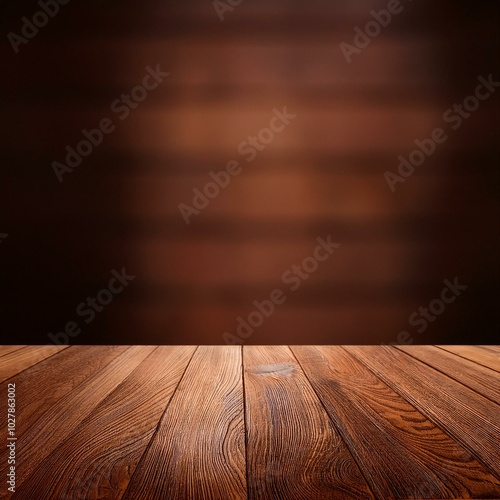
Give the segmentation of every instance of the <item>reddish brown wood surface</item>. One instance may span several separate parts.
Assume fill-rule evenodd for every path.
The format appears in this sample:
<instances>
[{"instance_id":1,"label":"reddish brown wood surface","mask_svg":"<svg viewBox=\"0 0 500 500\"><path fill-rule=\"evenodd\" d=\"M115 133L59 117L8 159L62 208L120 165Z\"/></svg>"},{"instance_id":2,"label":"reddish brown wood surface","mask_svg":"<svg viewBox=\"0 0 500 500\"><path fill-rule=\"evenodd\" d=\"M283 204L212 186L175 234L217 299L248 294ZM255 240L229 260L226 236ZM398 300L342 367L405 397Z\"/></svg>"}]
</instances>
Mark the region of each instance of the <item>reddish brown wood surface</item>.
<instances>
[{"instance_id":1,"label":"reddish brown wood surface","mask_svg":"<svg viewBox=\"0 0 500 500\"><path fill-rule=\"evenodd\" d=\"M455 346L448 351L444 346L408 346L403 348L379 346L70 346L26 368L27 354L40 355L39 347L25 346L17 370L8 356L19 351L6 348L4 356L13 375L0 385L2 411L7 412L7 394L15 383L16 411L16 492L12 494L1 485L0 497L31 500L70 499L256 499L318 500L329 499L430 499L500 498L500 471L497 446L500 435L500 407L496 391L500 373L477 362L500 357L499 346ZM0 451L1 474L7 476L8 448ZM7 421L1 421L0 438L7 443Z\"/></svg>"}]
</instances>

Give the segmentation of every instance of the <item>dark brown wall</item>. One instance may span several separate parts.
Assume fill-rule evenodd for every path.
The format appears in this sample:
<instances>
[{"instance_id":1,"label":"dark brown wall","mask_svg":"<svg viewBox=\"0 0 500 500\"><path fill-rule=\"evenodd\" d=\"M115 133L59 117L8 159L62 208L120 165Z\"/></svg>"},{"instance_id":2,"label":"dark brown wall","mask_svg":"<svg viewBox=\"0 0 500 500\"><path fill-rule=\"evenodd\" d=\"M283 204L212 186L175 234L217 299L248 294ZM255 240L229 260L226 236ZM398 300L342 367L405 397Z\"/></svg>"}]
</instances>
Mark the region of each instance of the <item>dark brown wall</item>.
<instances>
[{"instance_id":1,"label":"dark brown wall","mask_svg":"<svg viewBox=\"0 0 500 500\"><path fill-rule=\"evenodd\" d=\"M401 2L405 9L348 64L338 45L353 42L355 26L363 27L371 19L370 10L386 8L387 2L264 2L245 0L220 21L211 2L82 2L72 0L15 55L6 34L20 31L23 16L31 18L39 8L35 2L2 2L2 143L1 197L4 208L0 232L9 235L0 245L3 297L0 313L5 342L48 343L47 333L63 331L66 323L74 320L83 330L72 343L221 343L223 332L235 333L238 315L247 315L277 287L286 292L287 301L247 339L247 343L375 343L396 341L399 331L407 331L415 343L494 343L499 322L496 310L498 266L498 94L494 94L455 132L443 120L443 112L475 91L478 75L500 77L498 69L498 7L488 0L473 8L465 2ZM397 155L408 156L416 139L427 138L435 127L447 128L449 139L392 194L383 174L397 169ZM108 116L117 128L60 184L50 163L63 160L66 146L80 142L83 128L91 129ZM204 188L211 170L222 170L230 160L238 160L245 169L187 226L177 205L192 202L193 188ZM273 109L285 107L297 117L251 163L238 153L238 144L268 125ZM123 267L137 278L87 325L74 309L108 284L112 271ZM341 246L294 292L280 279L285 271L313 253L318 237L329 236ZM407 322L411 314L440 295L444 280L456 278L469 288L421 333ZM147 65L171 73L123 122L110 110L110 104L142 81Z\"/></svg>"}]
</instances>

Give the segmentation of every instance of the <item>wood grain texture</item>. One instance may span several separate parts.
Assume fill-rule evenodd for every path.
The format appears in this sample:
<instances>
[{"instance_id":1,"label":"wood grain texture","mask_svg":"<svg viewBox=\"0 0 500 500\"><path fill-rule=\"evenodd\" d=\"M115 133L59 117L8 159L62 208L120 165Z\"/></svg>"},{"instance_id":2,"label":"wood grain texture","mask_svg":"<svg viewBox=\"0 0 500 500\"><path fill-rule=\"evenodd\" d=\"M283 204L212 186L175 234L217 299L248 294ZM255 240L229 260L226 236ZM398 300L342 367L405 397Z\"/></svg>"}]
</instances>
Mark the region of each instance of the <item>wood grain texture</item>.
<instances>
[{"instance_id":1,"label":"wood grain texture","mask_svg":"<svg viewBox=\"0 0 500 500\"><path fill-rule=\"evenodd\" d=\"M340 346L296 346L292 349L335 424L354 455L370 485L379 498L476 498L480 495L500 496L500 481L484 466L400 395L395 392Z\"/></svg>"},{"instance_id":2,"label":"wood grain texture","mask_svg":"<svg viewBox=\"0 0 500 500\"><path fill-rule=\"evenodd\" d=\"M479 346L475 346L486 350L492 352L497 355L500 355L500 346L490 345L483 345Z\"/></svg>"},{"instance_id":3,"label":"wood grain texture","mask_svg":"<svg viewBox=\"0 0 500 500\"><path fill-rule=\"evenodd\" d=\"M21 349L27 346L25 345L2 345L4 346L0 346L0 357L13 352Z\"/></svg>"},{"instance_id":4,"label":"wood grain texture","mask_svg":"<svg viewBox=\"0 0 500 500\"><path fill-rule=\"evenodd\" d=\"M426 369L426 365L397 349L380 346L345 346L346 350L351 353L388 385L406 399L424 415L443 429L472 453L498 477L500 476L500 449L497 444L500 434L499 405L480 395L462 384L434 369Z\"/></svg>"},{"instance_id":5,"label":"wood grain texture","mask_svg":"<svg viewBox=\"0 0 500 500\"><path fill-rule=\"evenodd\" d=\"M19 487L33 469L40 463L68 437L84 419L99 403L106 396L119 385L128 374L136 368L154 348L149 346L137 346L129 347L123 346L118 350L122 352L101 364L96 358L88 363L97 363L101 366L80 384L76 384L70 392L49 404L41 411L31 412L27 423L22 418L22 409L19 409L18 429L22 429L17 445L22 448L23 452L19 454L17 461L17 479ZM57 392L59 383L64 386L74 383L66 379L67 375L62 373L59 380L55 380L53 386L46 386ZM38 395L28 387L25 393L25 404L38 399ZM78 364L78 357L73 357L72 362ZM2 466L7 466L7 461L3 461ZM30 380L24 382L29 386ZM19 397L19 404L23 403Z\"/></svg>"},{"instance_id":6,"label":"wood grain texture","mask_svg":"<svg viewBox=\"0 0 500 500\"><path fill-rule=\"evenodd\" d=\"M123 497L130 500L173 499L214 499L219 498L242 499L246 498L245 440L241 348L236 346L201 346L195 353L159 424L157 431L136 470Z\"/></svg>"},{"instance_id":7,"label":"wood grain texture","mask_svg":"<svg viewBox=\"0 0 500 500\"><path fill-rule=\"evenodd\" d=\"M28 498L46 499L51 498L120 498L125 490L138 462L152 436L158 422L196 348L192 346L164 347L157 348L111 393L99 405L58 448L45 459L33 473L18 492ZM47 467L52 471L49 479L46 475Z\"/></svg>"},{"instance_id":8,"label":"wood grain texture","mask_svg":"<svg viewBox=\"0 0 500 500\"><path fill-rule=\"evenodd\" d=\"M9 384L16 383L16 493L10 496L0 484L1 498L74 500L252 499L317 500L321 499L500 498L500 470L498 466L499 404L478 392L482 389L495 396L500 373L466 358L437 347L349 346L71 346L29 367L0 384L2 410L5 414ZM468 357L477 352L495 355L497 346L466 348ZM0 449L1 474L6 475L7 453ZM7 425L4 418L0 424L0 438L6 438ZM21 349L38 351L37 345Z\"/></svg>"},{"instance_id":9,"label":"wood grain texture","mask_svg":"<svg viewBox=\"0 0 500 500\"><path fill-rule=\"evenodd\" d=\"M500 353L488 351L471 346L460 345L460 346L443 345L437 347L453 353L463 358L468 359L498 372L500 372Z\"/></svg>"},{"instance_id":10,"label":"wood grain texture","mask_svg":"<svg viewBox=\"0 0 500 500\"><path fill-rule=\"evenodd\" d=\"M498 372L479 364L464 358L458 364L456 355L433 346L398 346L399 349L433 367L437 367L440 371L451 377L496 403L500 403L500 379Z\"/></svg>"},{"instance_id":11,"label":"wood grain texture","mask_svg":"<svg viewBox=\"0 0 500 500\"><path fill-rule=\"evenodd\" d=\"M244 350L244 369L247 445L248 489L250 499L268 499L275 498L295 500L305 500L339 498L374 498L356 463L288 347L284 346L246 346Z\"/></svg>"},{"instance_id":12,"label":"wood grain texture","mask_svg":"<svg viewBox=\"0 0 500 500\"><path fill-rule=\"evenodd\" d=\"M12 380L16 385L18 412L18 424L23 428L32 428L39 417L88 379L94 376L115 358L127 349L122 346L109 346L105 347L89 346L72 346L56 354L58 357L48 358L15 376ZM4 432L6 428L6 422L2 419L0 425L0 432ZM5 392L7 388L7 382L0 384L0 390ZM1 462L2 466L6 462Z\"/></svg>"},{"instance_id":13,"label":"wood grain texture","mask_svg":"<svg viewBox=\"0 0 500 500\"><path fill-rule=\"evenodd\" d=\"M47 358L67 348L67 346L33 346L29 347L25 347L10 352L0 358L0 382L4 382L5 380Z\"/></svg>"}]
</instances>

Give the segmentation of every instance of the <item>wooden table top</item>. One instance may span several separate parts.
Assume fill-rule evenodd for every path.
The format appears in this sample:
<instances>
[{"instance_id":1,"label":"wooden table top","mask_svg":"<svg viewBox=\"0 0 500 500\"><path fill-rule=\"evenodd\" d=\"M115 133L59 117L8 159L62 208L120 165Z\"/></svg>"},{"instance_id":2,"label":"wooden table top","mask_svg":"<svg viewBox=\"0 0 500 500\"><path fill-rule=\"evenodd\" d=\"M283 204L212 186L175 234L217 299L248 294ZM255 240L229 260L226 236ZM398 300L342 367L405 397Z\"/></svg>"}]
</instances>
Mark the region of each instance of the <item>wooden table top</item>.
<instances>
[{"instance_id":1,"label":"wooden table top","mask_svg":"<svg viewBox=\"0 0 500 500\"><path fill-rule=\"evenodd\" d=\"M4 479L0 487L1 498L42 499L258 499L471 498L500 498L500 346L57 346L0 346L1 402L5 414L8 393L15 383L16 493L9 493ZM1 477L8 473L7 422L2 418Z\"/></svg>"}]
</instances>

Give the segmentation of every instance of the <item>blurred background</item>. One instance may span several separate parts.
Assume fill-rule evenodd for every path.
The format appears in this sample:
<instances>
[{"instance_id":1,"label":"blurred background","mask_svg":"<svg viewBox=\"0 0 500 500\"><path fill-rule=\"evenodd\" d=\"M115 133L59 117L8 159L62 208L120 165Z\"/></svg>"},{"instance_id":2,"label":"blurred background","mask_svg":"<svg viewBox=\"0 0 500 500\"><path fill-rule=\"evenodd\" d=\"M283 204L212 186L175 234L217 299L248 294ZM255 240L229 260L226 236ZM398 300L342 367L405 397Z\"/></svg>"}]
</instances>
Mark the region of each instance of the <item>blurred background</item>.
<instances>
[{"instance_id":1,"label":"blurred background","mask_svg":"<svg viewBox=\"0 0 500 500\"><path fill-rule=\"evenodd\" d=\"M68 341L79 344L221 344L224 332L235 335L238 315L246 318L274 289L281 288L288 299L244 341L249 344L373 344L398 341L398 333L406 330L414 343L498 343L498 228L499 90L488 99L455 132L443 119L444 111L474 93L480 75L500 81L498 40L499 10L498 1L401 1L402 11L348 63L339 44L354 44L355 27L364 31L373 10L387 9L388 1L343 1L245 0L233 6L227 1L70 1L15 52L9 33L22 36L23 15L30 21L41 8L37 1L2 2L1 83L2 145L0 243L1 290L0 321L3 343L48 343L72 321L82 330ZM399 154L407 159L417 140L427 138L435 127L444 127L450 137L392 193L383 172L397 172ZM194 187L203 190L211 171L222 171L230 160L237 160L244 170L187 225L177 206L192 205ZM117 127L70 173L65 173L60 184L51 164L64 161L67 145L74 147L83 139L82 129L94 129L106 117ZM314 253L317 238L330 236L341 247L293 292L282 280L282 274ZM241 143L269 124L274 108L284 109L297 116L250 162L237 150ZM136 278L87 324L77 306L108 286L112 270L123 270ZM170 74L121 121L110 105L142 82L148 67L158 66ZM444 279L454 280L469 287L424 329L409 324L410 315L440 296Z\"/></svg>"}]
</instances>

